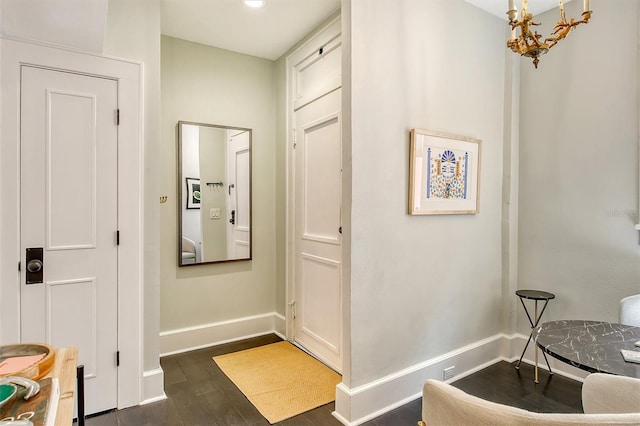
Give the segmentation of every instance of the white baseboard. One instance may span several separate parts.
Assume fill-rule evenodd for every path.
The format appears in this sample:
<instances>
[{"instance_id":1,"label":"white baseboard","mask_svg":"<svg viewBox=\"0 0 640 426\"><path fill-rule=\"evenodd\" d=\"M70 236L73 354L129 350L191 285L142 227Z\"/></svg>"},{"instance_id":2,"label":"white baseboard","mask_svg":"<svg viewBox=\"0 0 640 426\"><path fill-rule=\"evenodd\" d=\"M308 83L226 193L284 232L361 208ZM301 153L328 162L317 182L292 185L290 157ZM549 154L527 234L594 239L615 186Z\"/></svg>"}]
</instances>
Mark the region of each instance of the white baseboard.
<instances>
[{"instance_id":1,"label":"white baseboard","mask_svg":"<svg viewBox=\"0 0 640 426\"><path fill-rule=\"evenodd\" d=\"M286 320L285 316L281 315L278 313L274 313L275 321L275 325L274 329L275 334L276 334L284 340L287 340L285 336L286 336Z\"/></svg>"},{"instance_id":2,"label":"white baseboard","mask_svg":"<svg viewBox=\"0 0 640 426\"><path fill-rule=\"evenodd\" d=\"M270 313L190 327L161 332L159 337L160 351L160 357L189 351L272 333L276 333L280 336L285 335L279 331L284 330L285 318L276 312Z\"/></svg>"},{"instance_id":3,"label":"white baseboard","mask_svg":"<svg viewBox=\"0 0 640 426\"><path fill-rule=\"evenodd\" d=\"M161 367L156 369L143 372L143 399L139 405L144 405L166 399L166 395L164 392L164 373Z\"/></svg>"},{"instance_id":4,"label":"white baseboard","mask_svg":"<svg viewBox=\"0 0 640 426\"><path fill-rule=\"evenodd\" d=\"M485 365L489 365L498 361L504 357L503 351L506 335L500 334L425 361L364 385L351 389L341 383L337 386L335 410L334 416L345 425L356 426L381 415L421 396L423 383L429 378L443 380L443 370L448 367L455 366L457 374L448 381L453 381Z\"/></svg>"},{"instance_id":5,"label":"white baseboard","mask_svg":"<svg viewBox=\"0 0 640 426\"><path fill-rule=\"evenodd\" d=\"M519 334L509 336L501 333L425 361L369 383L351 389L342 383L337 386L334 417L346 426L356 426L421 397L423 384L428 379L443 380L444 369L455 365L455 376L445 382L451 382L465 377L502 360L512 362L518 360L529 337ZM585 372L547 356L552 369L556 373L580 381L588 374ZM534 360L533 343L530 343L522 361L532 365ZM544 359L540 354L539 367L547 369Z\"/></svg>"}]
</instances>

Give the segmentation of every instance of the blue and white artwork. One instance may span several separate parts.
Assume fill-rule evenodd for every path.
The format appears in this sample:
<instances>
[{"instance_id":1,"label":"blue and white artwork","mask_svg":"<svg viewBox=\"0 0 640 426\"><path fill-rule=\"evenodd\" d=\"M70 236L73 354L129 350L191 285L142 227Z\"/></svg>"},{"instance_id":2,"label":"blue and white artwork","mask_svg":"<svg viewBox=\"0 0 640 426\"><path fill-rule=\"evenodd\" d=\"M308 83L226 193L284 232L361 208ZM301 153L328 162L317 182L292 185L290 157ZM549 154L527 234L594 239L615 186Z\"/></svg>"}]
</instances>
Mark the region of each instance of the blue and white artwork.
<instances>
[{"instance_id":1,"label":"blue and white artwork","mask_svg":"<svg viewBox=\"0 0 640 426\"><path fill-rule=\"evenodd\" d=\"M455 152L449 148L433 149L430 146L427 150L427 163L429 166L427 179L426 198L454 199L467 199L468 177L468 169L469 153L463 151Z\"/></svg>"},{"instance_id":2,"label":"blue and white artwork","mask_svg":"<svg viewBox=\"0 0 640 426\"><path fill-rule=\"evenodd\" d=\"M477 139L415 129L411 133L411 148L409 214L473 214L478 212L479 166L481 141Z\"/></svg>"}]
</instances>

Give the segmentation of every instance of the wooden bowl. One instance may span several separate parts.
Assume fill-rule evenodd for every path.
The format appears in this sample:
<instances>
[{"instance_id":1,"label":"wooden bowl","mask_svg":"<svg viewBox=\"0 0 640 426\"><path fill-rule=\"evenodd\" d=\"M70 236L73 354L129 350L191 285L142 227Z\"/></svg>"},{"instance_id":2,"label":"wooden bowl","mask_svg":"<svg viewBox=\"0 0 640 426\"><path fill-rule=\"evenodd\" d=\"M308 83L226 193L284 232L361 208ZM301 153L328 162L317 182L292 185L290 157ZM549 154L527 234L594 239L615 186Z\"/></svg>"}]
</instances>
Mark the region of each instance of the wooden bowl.
<instances>
[{"instance_id":1,"label":"wooden bowl","mask_svg":"<svg viewBox=\"0 0 640 426\"><path fill-rule=\"evenodd\" d=\"M15 357L39 355L44 353L46 355L41 360L26 367L18 371L5 374L0 374L0 377L7 376L18 376L28 378L34 380L38 380L46 375L51 369L55 360L55 350L52 346L40 343L25 343L19 344L4 345L0 346L0 363L8 358Z\"/></svg>"}]
</instances>

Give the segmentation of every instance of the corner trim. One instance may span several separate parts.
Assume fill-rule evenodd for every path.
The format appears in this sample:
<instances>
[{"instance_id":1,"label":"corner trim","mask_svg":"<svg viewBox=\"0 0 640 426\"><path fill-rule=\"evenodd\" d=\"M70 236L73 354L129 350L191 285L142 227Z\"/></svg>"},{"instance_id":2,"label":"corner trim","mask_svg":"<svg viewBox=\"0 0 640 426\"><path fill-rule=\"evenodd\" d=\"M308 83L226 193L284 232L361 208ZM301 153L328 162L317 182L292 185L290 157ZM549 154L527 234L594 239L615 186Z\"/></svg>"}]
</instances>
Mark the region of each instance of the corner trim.
<instances>
[{"instance_id":1,"label":"corner trim","mask_svg":"<svg viewBox=\"0 0 640 426\"><path fill-rule=\"evenodd\" d=\"M164 373L161 367L156 369L143 371L143 398L139 405L143 405L167 399L163 386L164 382Z\"/></svg>"}]
</instances>

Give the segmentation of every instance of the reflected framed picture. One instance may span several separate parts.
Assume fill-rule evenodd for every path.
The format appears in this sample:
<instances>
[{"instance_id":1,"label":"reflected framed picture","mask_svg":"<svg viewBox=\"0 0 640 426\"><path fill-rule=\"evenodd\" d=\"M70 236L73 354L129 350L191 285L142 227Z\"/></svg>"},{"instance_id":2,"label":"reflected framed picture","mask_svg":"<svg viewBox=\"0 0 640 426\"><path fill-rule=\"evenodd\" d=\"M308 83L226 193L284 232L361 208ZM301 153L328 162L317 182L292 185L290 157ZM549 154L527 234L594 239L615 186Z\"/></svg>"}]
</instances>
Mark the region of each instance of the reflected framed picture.
<instances>
[{"instance_id":1,"label":"reflected framed picture","mask_svg":"<svg viewBox=\"0 0 640 426\"><path fill-rule=\"evenodd\" d=\"M187 195L187 202L186 209L200 209L201 199L200 183L200 179L196 178L192 178L186 177Z\"/></svg>"},{"instance_id":2,"label":"reflected framed picture","mask_svg":"<svg viewBox=\"0 0 640 426\"><path fill-rule=\"evenodd\" d=\"M408 214L413 215L461 214L477 214L479 210L479 190L481 147L481 140L475 138L455 135L433 131L412 129L410 137L409 194Z\"/></svg>"}]
</instances>

